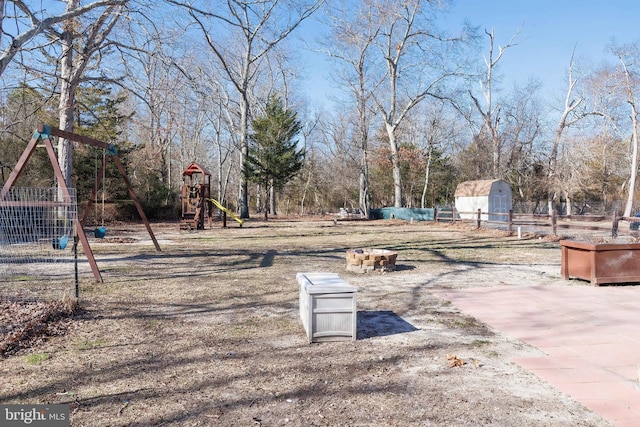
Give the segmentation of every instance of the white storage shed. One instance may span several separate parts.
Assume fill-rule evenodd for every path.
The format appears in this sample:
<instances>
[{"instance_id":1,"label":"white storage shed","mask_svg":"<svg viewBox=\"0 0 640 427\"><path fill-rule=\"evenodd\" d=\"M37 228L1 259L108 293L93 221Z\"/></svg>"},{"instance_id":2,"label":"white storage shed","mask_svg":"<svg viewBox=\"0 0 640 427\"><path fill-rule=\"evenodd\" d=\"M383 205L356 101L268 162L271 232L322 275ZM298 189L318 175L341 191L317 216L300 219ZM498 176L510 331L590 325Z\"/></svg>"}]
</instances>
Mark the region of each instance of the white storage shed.
<instances>
[{"instance_id":1,"label":"white storage shed","mask_svg":"<svg viewBox=\"0 0 640 427\"><path fill-rule=\"evenodd\" d=\"M507 214L512 207L512 191L510 185L502 180L498 179L496 180L484 180L466 181L459 184L456 189L455 194L455 206L460 218L465 219L477 219L477 210L481 210L481 220L486 221L508 221L507 215L490 215L494 213Z\"/></svg>"}]
</instances>

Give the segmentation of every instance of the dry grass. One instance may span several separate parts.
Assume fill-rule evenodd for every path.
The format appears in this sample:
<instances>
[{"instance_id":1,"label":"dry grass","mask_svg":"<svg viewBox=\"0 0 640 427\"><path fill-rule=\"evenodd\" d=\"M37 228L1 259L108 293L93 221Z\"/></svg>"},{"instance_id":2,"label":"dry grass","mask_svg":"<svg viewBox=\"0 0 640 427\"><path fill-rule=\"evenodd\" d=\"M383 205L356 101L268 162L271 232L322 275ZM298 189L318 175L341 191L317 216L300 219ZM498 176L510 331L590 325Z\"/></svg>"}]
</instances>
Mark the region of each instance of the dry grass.
<instances>
[{"instance_id":1,"label":"dry grass","mask_svg":"<svg viewBox=\"0 0 640 427\"><path fill-rule=\"evenodd\" d=\"M90 274L84 276L81 292L82 312L63 336L54 336L0 360L0 403L69 403L74 426L143 426L152 425L219 426L369 426L475 425L532 426L606 426L602 419L510 362L510 357L537 354L537 350L509 340L430 294L431 289L447 287L538 284L559 282L559 245L543 239L518 239L491 232L478 233L440 225L397 221L341 222L325 221L250 221L241 228L233 225L197 232L178 232L175 225L154 225L163 252L155 252L142 227L130 226L110 230L112 240L92 242L105 284L92 283ZM297 271L334 271L358 288L358 341L308 344L299 319ZM358 274L345 271L345 250L359 247L393 249L399 253L396 272L381 274ZM469 362L451 365L452 357Z\"/></svg>"}]
</instances>

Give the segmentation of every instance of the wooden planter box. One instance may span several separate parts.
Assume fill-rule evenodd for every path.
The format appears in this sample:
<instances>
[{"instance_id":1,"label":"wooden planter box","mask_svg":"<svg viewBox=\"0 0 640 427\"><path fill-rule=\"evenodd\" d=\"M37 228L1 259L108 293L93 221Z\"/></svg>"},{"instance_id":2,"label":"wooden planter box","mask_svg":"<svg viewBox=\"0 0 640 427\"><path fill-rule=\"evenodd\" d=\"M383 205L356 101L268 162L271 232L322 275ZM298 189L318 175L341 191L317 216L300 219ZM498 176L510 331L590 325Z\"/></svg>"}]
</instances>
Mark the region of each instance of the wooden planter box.
<instances>
[{"instance_id":1,"label":"wooden planter box","mask_svg":"<svg viewBox=\"0 0 640 427\"><path fill-rule=\"evenodd\" d=\"M640 283L640 243L601 243L597 244L567 240L560 241L562 251L561 272L563 279L576 278L590 281L592 285L619 283Z\"/></svg>"}]
</instances>

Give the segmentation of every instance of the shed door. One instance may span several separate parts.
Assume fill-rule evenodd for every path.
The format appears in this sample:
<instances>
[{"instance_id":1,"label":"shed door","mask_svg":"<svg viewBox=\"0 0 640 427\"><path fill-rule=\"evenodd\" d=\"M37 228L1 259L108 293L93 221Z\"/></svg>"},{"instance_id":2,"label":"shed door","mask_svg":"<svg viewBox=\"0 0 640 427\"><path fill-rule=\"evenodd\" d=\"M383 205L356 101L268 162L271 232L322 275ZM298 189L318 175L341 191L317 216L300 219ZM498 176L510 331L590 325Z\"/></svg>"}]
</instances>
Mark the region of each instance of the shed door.
<instances>
[{"instance_id":1,"label":"shed door","mask_svg":"<svg viewBox=\"0 0 640 427\"><path fill-rule=\"evenodd\" d=\"M507 194L494 194L492 197L492 206L491 213L508 213L507 198ZM495 216L490 216L490 220L495 221L506 221L509 219L505 216L501 215L493 215Z\"/></svg>"}]
</instances>

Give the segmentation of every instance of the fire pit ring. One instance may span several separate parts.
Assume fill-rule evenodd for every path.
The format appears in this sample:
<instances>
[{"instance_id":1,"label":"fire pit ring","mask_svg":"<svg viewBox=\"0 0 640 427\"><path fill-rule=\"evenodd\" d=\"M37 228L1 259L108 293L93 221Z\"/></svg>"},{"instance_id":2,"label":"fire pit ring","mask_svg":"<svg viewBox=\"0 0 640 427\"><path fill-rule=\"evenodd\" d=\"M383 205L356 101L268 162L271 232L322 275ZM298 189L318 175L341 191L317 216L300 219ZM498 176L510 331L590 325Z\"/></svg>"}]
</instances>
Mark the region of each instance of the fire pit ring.
<instances>
[{"instance_id":1,"label":"fire pit ring","mask_svg":"<svg viewBox=\"0 0 640 427\"><path fill-rule=\"evenodd\" d=\"M397 252L385 249L360 248L362 249L351 249L346 251L346 258L347 270L362 273L373 271L387 272L388 271L395 271L397 255Z\"/></svg>"}]
</instances>

